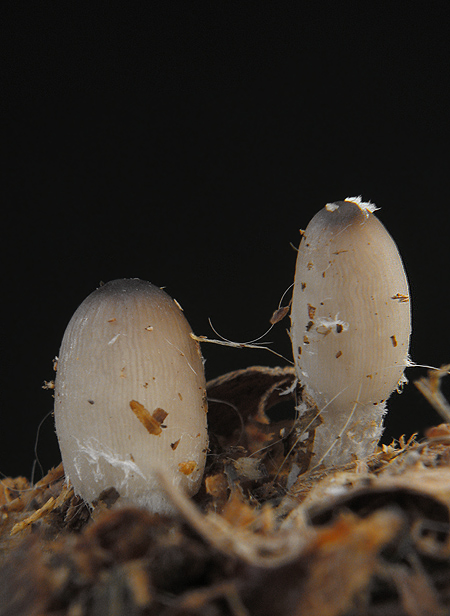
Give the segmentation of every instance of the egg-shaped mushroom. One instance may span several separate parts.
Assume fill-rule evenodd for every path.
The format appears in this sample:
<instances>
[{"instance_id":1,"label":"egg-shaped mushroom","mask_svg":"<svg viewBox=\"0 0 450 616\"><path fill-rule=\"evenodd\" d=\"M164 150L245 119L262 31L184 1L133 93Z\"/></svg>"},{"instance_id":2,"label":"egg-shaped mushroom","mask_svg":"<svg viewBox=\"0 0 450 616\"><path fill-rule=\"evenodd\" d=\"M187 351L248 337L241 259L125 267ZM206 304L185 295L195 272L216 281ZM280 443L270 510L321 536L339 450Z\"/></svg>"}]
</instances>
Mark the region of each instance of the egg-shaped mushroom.
<instances>
[{"instance_id":1,"label":"egg-shaped mushroom","mask_svg":"<svg viewBox=\"0 0 450 616\"><path fill-rule=\"evenodd\" d=\"M88 296L75 312L66 329L60 350L55 385L55 423L66 476L74 486L75 492L90 504L107 488L114 487L123 500L159 512L171 512L172 506L160 488L154 472L157 468L190 496L198 491L203 474L208 443L206 414L207 410L204 369L199 345L191 336L191 329L179 305L164 291L148 282L138 279L121 279L104 284Z\"/></svg>"},{"instance_id":2,"label":"egg-shaped mushroom","mask_svg":"<svg viewBox=\"0 0 450 616\"><path fill-rule=\"evenodd\" d=\"M383 225L373 213L374 205L362 202L360 198L351 198L344 201L328 204L313 217L303 235L298 251L291 314L291 336L297 376L304 389L303 403L299 405L299 413L305 412L308 400L314 402L320 412L321 424L315 429L312 466L319 464L334 465L349 462L353 457L362 458L374 452L382 432L387 397L404 381L404 370L407 363L411 329L410 296L406 274L396 244Z\"/></svg>"}]
</instances>

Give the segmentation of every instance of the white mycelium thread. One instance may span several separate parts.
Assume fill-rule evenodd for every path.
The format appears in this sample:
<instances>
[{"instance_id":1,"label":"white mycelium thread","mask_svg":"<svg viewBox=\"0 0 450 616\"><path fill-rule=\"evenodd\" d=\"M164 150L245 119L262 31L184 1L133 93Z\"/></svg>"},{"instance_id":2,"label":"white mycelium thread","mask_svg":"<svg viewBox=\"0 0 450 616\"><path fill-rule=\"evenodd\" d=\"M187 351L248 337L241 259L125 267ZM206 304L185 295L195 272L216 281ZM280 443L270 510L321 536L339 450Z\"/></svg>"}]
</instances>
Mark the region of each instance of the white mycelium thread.
<instances>
[{"instance_id":1,"label":"white mycelium thread","mask_svg":"<svg viewBox=\"0 0 450 616\"><path fill-rule=\"evenodd\" d=\"M152 471L157 468L172 477L173 483L192 496L199 488L205 464L207 446L206 403L204 368L198 343L191 338L191 329L179 306L163 290L139 278L112 281L93 292L78 308L67 327L60 351L55 387L55 422L66 476L72 483L76 493L90 504L107 488L114 487L124 500L160 512L171 512L171 506L159 487Z\"/></svg>"},{"instance_id":2,"label":"white mycelium thread","mask_svg":"<svg viewBox=\"0 0 450 616\"><path fill-rule=\"evenodd\" d=\"M407 362L411 328L409 288L402 262L395 243L380 221L373 215L374 205L362 202L358 197L326 206L314 216L305 231L298 252L291 316L291 336L297 375L306 392L317 404L323 422L315 431L312 467L322 462L328 466L349 462L354 456L361 458L374 452L381 434L387 399L398 384L404 381L404 369Z\"/></svg>"}]
</instances>

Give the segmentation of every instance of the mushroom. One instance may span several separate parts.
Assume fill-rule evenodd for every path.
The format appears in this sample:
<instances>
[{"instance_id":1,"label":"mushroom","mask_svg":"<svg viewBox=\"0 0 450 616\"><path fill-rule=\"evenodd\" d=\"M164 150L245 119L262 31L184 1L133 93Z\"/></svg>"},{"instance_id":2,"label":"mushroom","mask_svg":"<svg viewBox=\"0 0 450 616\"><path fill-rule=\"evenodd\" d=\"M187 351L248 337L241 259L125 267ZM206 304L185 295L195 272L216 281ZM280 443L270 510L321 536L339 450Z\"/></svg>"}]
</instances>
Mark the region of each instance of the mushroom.
<instances>
[{"instance_id":1,"label":"mushroom","mask_svg":"<svg viewBox=\"0 0 450 616\"><path fill-rule=\"evenodd\" d=\"M203 474L208 443L206 414L207 410L204 369L199 345L191 336L191 329L178 304L160 288L140 279L122 279L110 282L91 293L76 310L66 329L60 351L55 386L55 423L66 476L71 482L76 493L91 505L106 488L114 487L124 501L162 513L172 511L171 504L159 487L154 471L163 472L190 496L198 491Z\"/></svg>"},{"instance_id":2,"label":"mushroom","mask_svg":"<svg viewBox=\"0 0 450 616\"><path fill-rule=\"evenodd\" d=\"M320 413L321 424L315 429L312 466L322 463L328 466L346 463L355 457L362 458L374 452L382 432L387 399L393 391L405 382L404 369L407 364L411 326L409 287L402 262L395 242L374 214L375 206L356 197L327 205L312 218L303 235L298 251L291 314L291 337L297 377L303 387L303 401L298 408L300 415L315 405Z\"/></svg>"}]
</instances>

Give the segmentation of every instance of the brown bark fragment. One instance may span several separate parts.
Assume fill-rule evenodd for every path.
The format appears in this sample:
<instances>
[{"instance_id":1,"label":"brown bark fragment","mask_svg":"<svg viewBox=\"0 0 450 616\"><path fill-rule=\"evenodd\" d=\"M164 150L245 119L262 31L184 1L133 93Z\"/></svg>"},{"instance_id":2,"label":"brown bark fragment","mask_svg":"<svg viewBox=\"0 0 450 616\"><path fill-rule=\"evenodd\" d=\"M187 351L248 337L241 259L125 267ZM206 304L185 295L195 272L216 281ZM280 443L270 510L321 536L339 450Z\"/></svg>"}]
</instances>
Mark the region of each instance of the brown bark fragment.
<instances>
[{"instance_id":1,"label":"brown bark fragment","mask_svg":"<svg viewBox=\"0 0 450 616\"><path fill-rule=\"evenodd\" d=\"M168 415L167 412L160 408L155 409L152 414L140 403L135 400L130 400L130 408L138 419L150 434L154 435L158 435L162 433L162 423Z\"/></svg>"}]
</instances>

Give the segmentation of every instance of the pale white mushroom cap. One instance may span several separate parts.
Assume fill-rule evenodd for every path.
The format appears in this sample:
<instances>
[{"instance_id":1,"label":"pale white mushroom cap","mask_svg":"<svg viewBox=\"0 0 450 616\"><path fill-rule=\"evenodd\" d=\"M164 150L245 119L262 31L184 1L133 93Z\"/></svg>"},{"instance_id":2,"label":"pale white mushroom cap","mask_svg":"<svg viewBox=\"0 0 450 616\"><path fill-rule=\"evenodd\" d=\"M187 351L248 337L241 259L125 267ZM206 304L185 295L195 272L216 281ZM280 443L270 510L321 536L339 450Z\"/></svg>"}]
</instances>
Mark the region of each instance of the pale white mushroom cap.
<instances>
[{"instance_id":1,"label":"pale white mushroom cap","mask_svg":"<svg viewBox=\"0 0 450 616\"><path fill-rule=\"evenodd\" d=\"M408 356L411 322L409 288L403 265L395 242L374 214L375 206L356 199L327 205L314 216L305 230L298 252L291 317L291 337L298 379L322 411L323 425L316 430L315 463L327 454L327 464L346 462L354 455L361 457L373 452L382 432L382 418L385 412L385 401L402 380ZM332 451L326 453L333 442Z\"/></svg>"},{"instance_id":2,"label":"pale white mushroom cap","mask_svg":"<svg viewBox=\"0 0 450 616\"><path fill-rule=\"evenodd\" d=\"M123 499L158 512L168 512L172 507L159 487L153 472L156 468L171 476L174 484L191 496L198 491L203 474L208 443L206 416L207 409L203 362L198 343L192 339L190 327L179 305L162 290L148 282L137 279L123 279L110 282L99 288L86 298L76 311L68 325L60 349L55 388L55 423L66 475L77 493L90 504L105 488L114 487ZM163 413L157 412L155 421L151 417L156 409L163 409Z\"/></svg>"}]
</instances>

